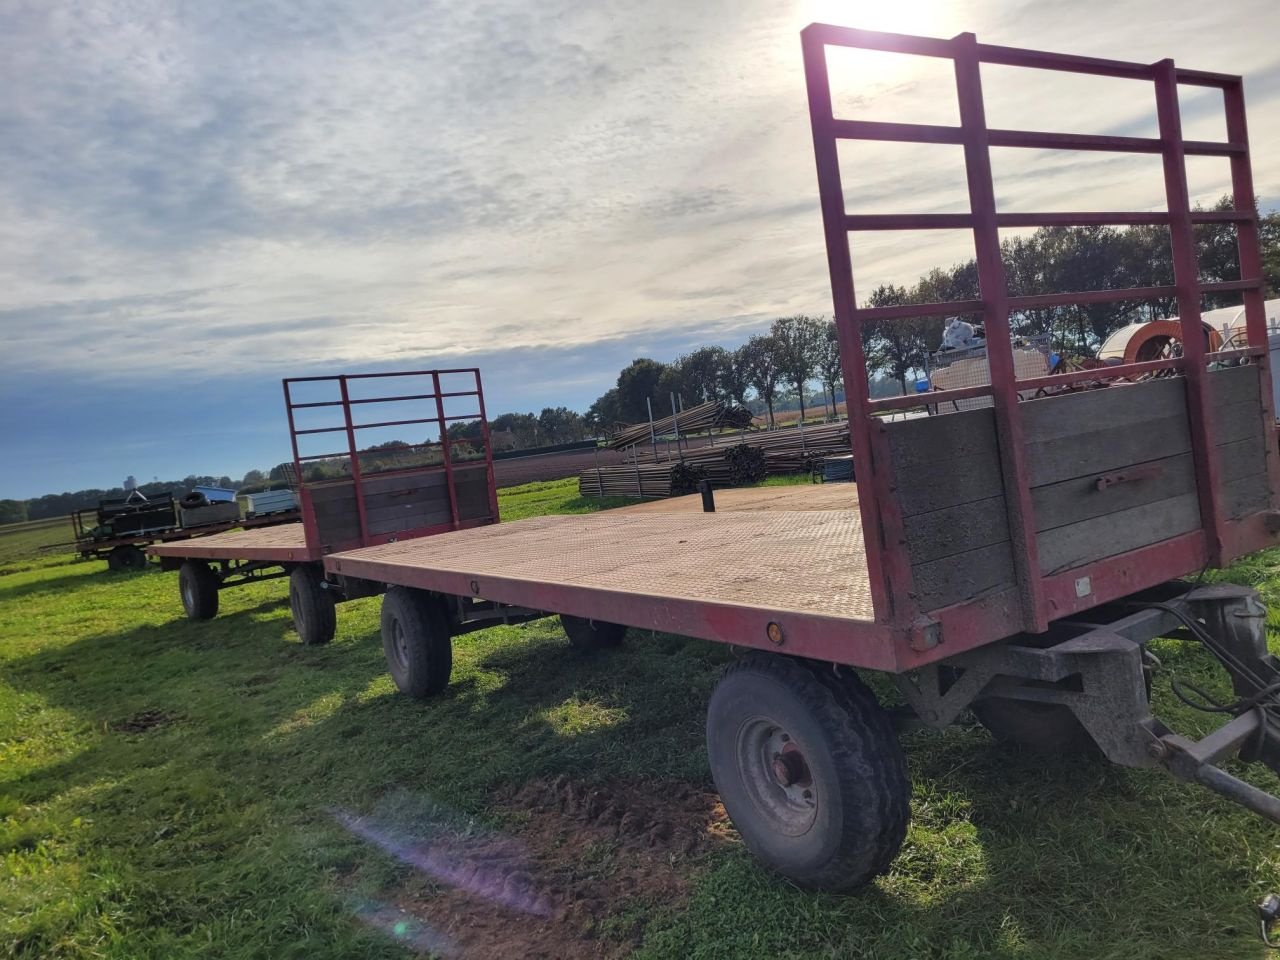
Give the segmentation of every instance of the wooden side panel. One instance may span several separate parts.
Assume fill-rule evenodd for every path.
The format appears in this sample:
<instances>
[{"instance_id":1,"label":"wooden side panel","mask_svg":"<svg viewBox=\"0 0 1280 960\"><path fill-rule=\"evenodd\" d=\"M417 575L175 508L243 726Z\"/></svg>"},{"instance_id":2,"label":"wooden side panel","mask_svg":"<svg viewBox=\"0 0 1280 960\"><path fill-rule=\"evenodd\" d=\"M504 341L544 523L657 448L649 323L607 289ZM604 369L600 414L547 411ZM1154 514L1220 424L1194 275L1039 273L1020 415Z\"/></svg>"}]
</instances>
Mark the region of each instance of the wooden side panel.
<instances>
[{"instance_id":1,"label":"wooden side panel","mask_svg":"<svg viewBox=\"0 0 1280 960\"><path fill-rule=\"evenodd\" d=\"M367 527L370 536L380 536L430 526L449 523L452 517L446 474L440 468L427 471L368 477L363 481ZM348 479L317 484L310 491L321 541L326 546L358 541L360 537L359 515L353 481ZM488 495L488 468L483 464L454 470L455 491L461 521L488 517L490 510Z\"/></svg>"},{"instance_id":2,"label":"wooden side panel","mask_svg":"<svg viewBox=\"0 0 1280 960\"><path fill-rule=\"evenodd\" d=\"M988 407L886 424L916 594L923 609L935 609L1012 588L1016 582L993 410Z\"/></svg>"},{"instance_id":3,"label":"wooden side panel","mask_svg":"<svg viewBox=\"0 0 1280 960\"><path fill-rule=\"evenodd\" d=\"M1099 492L1096 476L1091 474L1037 487L1032 492L1038 532L1054 529L1156 501L1196 493L1195 474L1190 452L1154 461L1146 465L1150 473L1141 480L1116 485Z\"/></svg>"},{"instance_id":4,"label":"wooden side panel","mask_svg":"<svg viewBox=\"0 0 1280 960\"><path fill-rule=\"evenodd\" d=\"M1209 372L1206 378L1212 411L1221 488L1218 492L1218 501L1227 518L1236 519L1270 508L1271 492L1266 469L1267 432L1262 419L1259 367L1246 365Z\"/></svg>"},{"instance_id":5,"label":"wooden side panel","mask_svg":"<svg viewBox=\"0 0 1280 960\"><path fill-rule=\"evenodd\" d=\"M462 469L455 468L454 474L456 495L460 519L464 521L489 517L491 510L488 492L488 468L484 465Z\"/></svg>"},{"instance_id":6,"label":"wooden side panel","mask_svg":"<svg viewBox=\"0 0 1280 960\"><path fill-rule=\"evenodd\" d=\"M1041 568L1046 574L1066 570L1125 551L1156 543L1199 528L1200 522L1198 498L1194 490L1188 494L1149 502L1064 526L1040 536L1038 542Z\"/></svg>"},{"instance_id":7,"label":"wooden side panel","mask_svg":"<svg viewBox=\"0 0 1280 960\"><path fill-rule=\"evenodd\" d=\"M1200 526L1184 379L1160 378L1148 382L1059 395L1023 403L1041 573L1056 573L1185 534Z\"/></svg>"}]
</instances>

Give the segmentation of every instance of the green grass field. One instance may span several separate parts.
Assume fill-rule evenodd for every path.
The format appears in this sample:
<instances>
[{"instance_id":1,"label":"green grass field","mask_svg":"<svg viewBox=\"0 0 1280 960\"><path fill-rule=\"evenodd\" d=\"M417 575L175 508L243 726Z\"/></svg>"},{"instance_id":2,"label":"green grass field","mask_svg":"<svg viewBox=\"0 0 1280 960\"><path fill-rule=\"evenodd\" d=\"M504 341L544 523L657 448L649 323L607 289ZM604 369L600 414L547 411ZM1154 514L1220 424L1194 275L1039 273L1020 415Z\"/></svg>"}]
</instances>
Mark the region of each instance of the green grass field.
<instances>
[{"instance_id":1,"label":"green grass field","mask_svg":"<svg viewBox=\"0 0 1280 960\"><path fill-rule=\"evenodd\" d=\"M48 548L58 544L69 544L74 535L67 516L14 524L0 525L0 572L14 564L35 559L45 554Z\"/></svg>"},{"instance_id":2,"label":"green grass field","mask_svg":"<svg viewBox=\"0 0 1280 960\"><path fill-rule=\"evenodd\" d=\"M382 662L376 597L341 606L333 644L304 649L292 630L283 580L227 591L215 621L182 620L174 573L109 574L103 564L60 557L10 564L0 590L0 955L27 958L406 958L431 954L474 957L821 958L1260 958L1252 903L1280 883L1276 829L1209 794L1156 773L1010 752L973 726L906 736L914 785L911 832L892 871L859 896L807 895L757 868L715 810L702 739L705 700L731 650L674 636L635 634L620 649L587 655L571 650L554 619L479 632L457 639L452 687L439 699L417 703L396 694ZM1204 679L1210 666L1201 651L1161 641L1157 710L1186 733L1206 728L1201 715L1175 707L1166 674ZM593 510L568 481L502 491L504 517ZM1280 551L1255 556L1234 572L1279 600ZM1268 772L1247 775L1270 790L1280 786Z\"/></svg>"}]
</instances>

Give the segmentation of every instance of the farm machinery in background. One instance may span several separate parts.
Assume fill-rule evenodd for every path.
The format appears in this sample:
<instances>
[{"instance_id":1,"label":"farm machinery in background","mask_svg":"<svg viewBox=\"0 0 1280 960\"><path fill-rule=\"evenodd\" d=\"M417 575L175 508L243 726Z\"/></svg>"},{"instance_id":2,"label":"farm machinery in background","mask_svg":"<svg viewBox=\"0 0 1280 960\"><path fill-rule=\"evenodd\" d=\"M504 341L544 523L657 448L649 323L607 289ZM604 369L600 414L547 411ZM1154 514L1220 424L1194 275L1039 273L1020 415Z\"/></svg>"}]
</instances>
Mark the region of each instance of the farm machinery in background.
<instances>
[{"instance_id":1,"label":"farm machinery in background","mask_svg":"<svg viewBox=\"0 0 1280 960\"><path fill-rule=\"evenodd\" d=\"M110 570L135 570L145 568L147 561L143 548L147 545L220 532L239 527L263 526L294 521L298 519L297 498L292 490L277 490L237 495L234 490L208 486L197 486L179 499L167 491L148 496L135 489L123 497L101 499L96 507L82 509L71 513L75 551L82 559L105 559Z\"/></svg>"},{"instance_id":2,"label":"farm machinery in background","mask_svg":"<svg viewBox=\"0 0 1280 960\"><path fill-rule=\"evenodd\" d=\"M1113 332L1101 345L1096 358L1077 359L1054 351L1048 333L1013 339L1014 366L1019 380L1083 370L1097 370L1097 382L1073 383L1062 389L1079 389L1109 381L1108 368L1126 364L1154 362L1182 356L1181 320L1174 318L1129 324ZM919 394L988 385L990 381L984 329L954 316L947 321L939 348L929 355L929 375L915 384ZM1246 343L1243 307L1230 307L1201 313L1205 352L1236 349ZM1280 298L1265 302L1270 353L1274 363L1280 353ZM990 398L971 398L952 401L943 413L991 405ZM1137 379L1169 375L1167 370L1139 374ZM1018 395L1025 400L1049 392L1042 389ZM1280 410L1280 386L1272 384L1276 408ZM940 412L935 405L930 405L929 413Z\"/></svg>"}]
</instances>

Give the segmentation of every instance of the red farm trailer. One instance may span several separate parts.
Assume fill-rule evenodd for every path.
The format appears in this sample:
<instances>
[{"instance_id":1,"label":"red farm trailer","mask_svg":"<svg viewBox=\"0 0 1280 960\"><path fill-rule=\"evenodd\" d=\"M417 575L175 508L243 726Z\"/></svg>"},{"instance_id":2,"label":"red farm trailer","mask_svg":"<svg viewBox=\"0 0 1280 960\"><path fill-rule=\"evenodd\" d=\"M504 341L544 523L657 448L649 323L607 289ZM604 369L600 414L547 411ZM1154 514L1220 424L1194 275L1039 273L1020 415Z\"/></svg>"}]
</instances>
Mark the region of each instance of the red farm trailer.
<instances>
[{"instance_id":1,"label":"red farm trailer","mask_svg":"<svg viewBox=\"0 0 1280 960\"><path fill-rule=\"evenodd\" d=\"M907 831L910 785L891 718L855 671L891 673L920 722L941 728L969 708L995 735L1060 751L1086 746L1127 767L1163 767L1280 823L1280 800L1222 770L1221 761L1236 754L1280 770L1280 664L1267 652L1264 605L1249 588L1200 582L1200 573L1276 542L1277 461L1255 211L1240 78L1157 63L1131 63L984 45L967 33L944 41L813 24L802 35L819 189L856 463L856 508L808 512L562 516L498 524L488 460L471 468L489 498L464 496L444 443L448 521L376 534L374 507L350 439L351 476L331 495L323 483L303 484L306 523L291 548L203 554L219 537L152 551L221 561L228 577L266 563L293 570L295 610L305 624L312 598L384 592L381 634L391 673L402 691L418 697L442 691L449 679L452 636L490 622L559 614L569 639L579 646L613 646L629 628L673 632L745 648L712 694L706 723L710 767L726 808L751 851L770 867L804 886L836 890L858 887L889 866ZM1184 331L1181 353L1160 359L1019 380L1013 365L1010 317L1037 306L1175 297ZM1169 286L1011 296L999 252L1002 228L1152 224L1168 229L1176 275ZM1162 157L1167 205L1163 212L1009 213L996 209L991 147L1148 153ZM1157 137L1105 136L989 128L979 74L984 63L1117 78L1151 86L1156 102ZM862 336L863 326L925 316L968 316L984 323L991 383L929 394L930 416L895 420L884 413L922 403L917 397L871 399ZM966 301L867 309L855 301L850 231L952 229L970 232L976 247L980 297ZM845 140L956 144L963 148L970 203L967 213L859 216L847 214L837 148ZM944 127L835 117L825 59L831 47L852 47L939 59L954 66L960 123ZM1199 741L1179 736L1151 714L1149 641L1159 636L1201 643L1223 664L1238 699L1202 705L1231 719ZM1192 227L1201 222L1231 223L1237 228L1241 280L1200 283ZM1201 295L1237 291L1247 312L1247 345L1209 352L1199 328ZM1225 100L1227 136L1222 142L1187 141L1180 131L1178 89L1185 86L1218 89ZM1235 209L1201 214L1189 205L1184 157L1228 158ZM191 573L188 612L209 613L215 573ZM330 496L346 504L337 521L321 514ZM349 440L352 404L343 387L341 402Z\"/></svg>"},{"instance_id":2,"label":"red farm trailer","mask_svg":"<svg viewBox=\"0 0 1280 960\"><path fill-rule=\"evenodd\" d=\"M188 618L200 620L216 617L220 590L256 581L288 577L292 615L303 644L327 644L335 635L337 602L381 593L382 584L326 574L323 562L328 553L496 523L498 516L491 447L478 368L287 378L283 386L301 514L299 522L229 532L148 548L166 569L178 569L180 594ZM372 442L374 432L417 436L427 427L427 440ZM450 441L450 427L473 425L467 440ZM337 450L329 440L335 434L342 437ZM305 453L316 441L324 450Z\"/></svg>"}]
</instances>

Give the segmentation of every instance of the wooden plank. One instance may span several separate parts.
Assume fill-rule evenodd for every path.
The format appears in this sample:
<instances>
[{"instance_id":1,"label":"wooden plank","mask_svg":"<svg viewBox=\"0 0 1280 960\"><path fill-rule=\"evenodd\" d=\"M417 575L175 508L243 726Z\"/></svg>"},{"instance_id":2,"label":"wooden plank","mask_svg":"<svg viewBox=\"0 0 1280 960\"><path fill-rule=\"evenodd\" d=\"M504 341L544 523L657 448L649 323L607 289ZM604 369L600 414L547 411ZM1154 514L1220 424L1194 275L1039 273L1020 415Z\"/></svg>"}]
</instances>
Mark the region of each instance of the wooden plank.
<instances>
[{"instance_id":1,"label":"wooden plank","mask_svg":"<svg viewBox=\"0 0 1280 960\"><path fill-rule=\"evenodd\" d=\"M1217 405L1210 407L1214 425L1214 442L1220 446L1236 442L1249 437L1263 437L1266 431L1260 402L1254 399L1223 406Z\"/></svg>"},{"instance_id":2,"label":"wooden plank","mask_svg":"<svg viewBox=\"0 0 1280 960\"><path fill-rule=\"evenodd\" d=\"M1270 509L1271 501L1271 493L1267 475L1263 473L1245 477L1222 484L1219 493L1219 503L1227 516L1233 520L1257 512Z\"/></svg>"},{"instance_id":3,"label":"wooden plank","mask_svg":"<svg viewBox=\"0 0 1280 960\"><path fill-rule=\"evenodd\" d=\"M1191 454L1186 453L1137 466L1159 470L1159 474L1150 478L1118 484L1099 490L1096 484L1096 474L1078 477L1032 489L1032 497L1038 533L1148 503L1196 492L1194 466Z\"/></svg>"},{"instance_id":4,"label":"wooden plank","mask_svg":"<svg viewBox=\"0 0 1280 960\"><path fill-rule=\"evenodd\" d=\"M1069 393L1027 401L1018 405L1023 418L1024 433L1029 442L1043 443L1108 428L1133 427L1153 421L1163 420L1181 411L1185 417L1186 403L1185 382L1180 378L1165 378L1140 384L1118 385L1102 389Z\"/></svg>"},{"instance_id":5,"label":"wooden plank","mask_svg":"<svg viewBox=\"0 0 1280 960\"><path fill-rule=\"evenodd\" d=\"M1260 401L1260 369L1255 365L1251 364L1208 371L1205 376L1206 387L1210 401L1214 406L1227 406L1250 401L1256 406Z\"/></svg>"},{"instance_id":6,"label":"wooden plank","mask_svg":"<svg viewBox=\"0 0 1280 960\"><path fill-rule=\"evenodd\" d=\"M442 468L428 470L386 475L375 475L362 478L362 487L366 500L376 495L394 493L402 491L418 491L445 490L446 478Z\"/></svg>"},{"instance_id":7,"label":"wooden plank","mask_svg":"<svg viewBox=\"0 0 1280 960\"><path fill-rule=\"evenodd\" d=\"M447 487L441 486L432 488L413 488L391 491L370 495L365 498L366 511L408 504L443 504L447 506L449 502Z\"/></svg>"},{"instance_id":8,"label":"wooden plank","mask_svg":"<svg viewBox=\"0 0 1280 960\"><path fill-rule=\"evenodd\" d=\"M447 520L450 515L450 506L447 500L413 501L405 500L366 510L366 519L371 522L384 520L407 514L431 514L444 513Z\"/></svg>"},{"instance_id":9,"label":"wooden plank","mask_svg":"<svg viewBox=\"0 0 1280 960\"><path fill-rule=\"evenodd\" d=\"M935 470L917 469L907 476L897 475L898 494L904 518L1003 495L1003 483L999 459L991 456L977 456L951 461Z\"/></svg>"},{"instance_id":10,"label":"wooden plank","mask_svg":"<svg viewBox=\"0 0 1280 960\"><path fill-rule=\"evenodd\" d=\"M325 503L347 499L354 499L354 488L351 479L336 481L327 481L323 483L308 486L308 493L313 504Z\"/></svg>"},{"instance_id":11,"label":"wooden plank","mask_svg":"<svg viewBox=\"0 0 1280 960\"><path fill-rule=\"evenodd\" d=\"M919 564L1009 540L1006 504L1003 495L905 518L904 526L911 563Z\"/></svg>"},{"instance_id":12,"label":"wooden plank","mask_svg":"<svg viewBox=\"0 0 1280 960\"><path fill-rule=\"evenodd\" d=\"M1096 517L1041 533L1037 537L1041 573L1048 575L1165 540L1196 529L1201 525L1197 495L1193 492Z\"/></svg>"},{"instance_id":13,"label":"wooden plank","mask_svg":"<svg viewBox=\"0 0 1280 960\"><path fill-rule=\"evenodd\" d=\"M347 500L313 503L313 512L317 519L330 519L358 515L356 502L354 496Z\"/></svg>"},{"instance_id":14,"label":"wooden plank","mask_svg":"<svg viewBox=\"0 0 1280 960\"><path fill-rule=\"evenodd\" d=\"M443 510L428 510L424 509L368 520L368 530L371 535L387 534L410 529L449 523L452 518L451 511L447 508Z\"/></svg>"},{"instance_id":15,"label":"wooden plank","mask_svg":"<svg viewBox=\"0 0 1280 960\"><path fill-rule=\"evenodd\" d=\"M1262 437L1258 436L1217 447L1214 452L1219 459L1219 482L1226 483L1252 475L1266 472L1266 450Z\"/></svg>"},{"instance_id":16,"label":"wooden plank","mask_svg":"<svg viewBox=\"0 0 1280 960\"><path fill-rule=\"evenodd\" d=\"M1081 476L1114 471L1123 467L1178 455L1190 451L1191 445L1187 416L1184 408L1156 420L1147 421L1139 426L1129 423L1096 427L1088 432L1046 440L1039 437L1027 444L1027 462L1032 488Z\"/></svg>"},{"instance_id":17,"label":"wooden plank","mask_svg":"<svg viewBox=\"0 0 1280 960\"><path fill-rule=\"evenodd\" d=\"M937 470L940 463L982 457L993 459L998 457L994 410L984 409L885 423L896 477L900 485L914 469Z\"/></svg>"},{"instance_id":18,"label":"wooden plank","mask_svg":"<svg viewBox=\"0 0 1280 960\"><path fill-rule=\"evenodd\" d=\"M360 536L360 530L357 518L343 518L327 519L322 521L317 517L317 528L321 544L327 546L351 540L358 540Z\"/></svg>"},{"instance_id":19,"label":"wooden plank","mask_svg":"<svg viewBox=\"0 0 1280 960\"><path fill-rule=\"evenodd\" d=\"M914 565L912 569L916 595L923 610L934 610L965 600L972 599L1014 586L1015 580L1011 543L1006 541L936 560Z\"/></svg>"}]
</instances>

